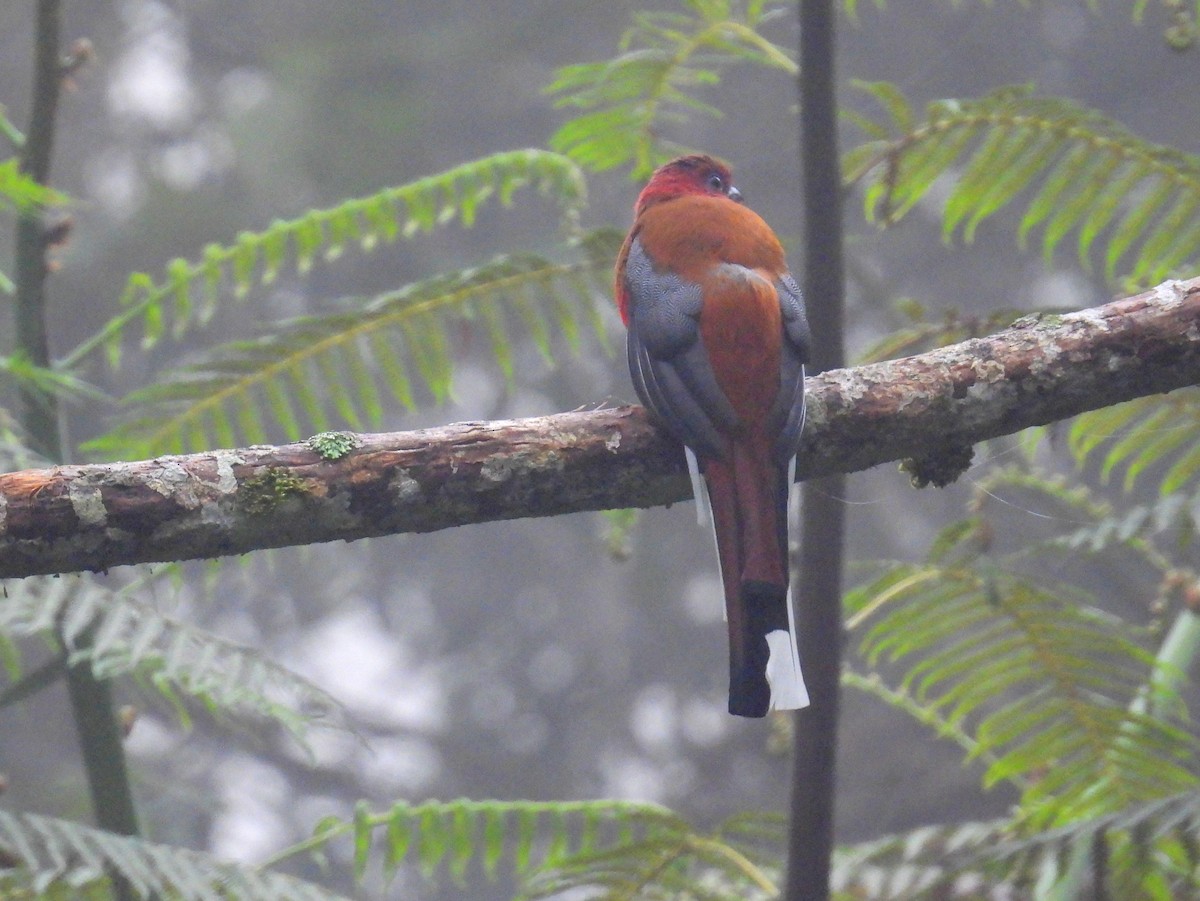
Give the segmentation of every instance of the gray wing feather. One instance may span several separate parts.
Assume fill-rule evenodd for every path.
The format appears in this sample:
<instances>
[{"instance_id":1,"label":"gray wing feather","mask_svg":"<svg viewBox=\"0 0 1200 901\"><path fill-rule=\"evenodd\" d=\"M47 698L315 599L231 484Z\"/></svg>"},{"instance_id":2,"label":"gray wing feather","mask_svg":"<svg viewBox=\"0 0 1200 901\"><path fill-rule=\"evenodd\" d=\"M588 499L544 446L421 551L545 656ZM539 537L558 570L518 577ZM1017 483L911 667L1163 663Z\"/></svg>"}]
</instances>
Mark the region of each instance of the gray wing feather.
<instances>
[{"instance_id":1,"label":"gray wing feather","mask_svg":"<svg viewBox=\"0 0 1200 901\"><path fill-rule=\"evenodd\" d=\"M775 451L777 461L783 465L796 454L805 418L804 387L804 364L809 360L811 339L800 288L790 273L785 273L775 283L780 300L784 333L781 361L781 389L773 411L773 417L778 429Z\"/></svg>"},{"instance_id":2,"label":"gray wing feather","mask_svg":"<svg viewBox=\"0 0 1200 901\"><path fill-rule=\"evenodd\" d=\"M674 274L656 272L637 238L631 244L626 265L626 282L630 299L628 346L630 372L639 397L676 437L703 457L724 457L728 451L721 431L729 431L737 423L736 415L718 384L699 336L699 316L703 300L700 286L688 284Z\"/></svg>"}]
</instances>

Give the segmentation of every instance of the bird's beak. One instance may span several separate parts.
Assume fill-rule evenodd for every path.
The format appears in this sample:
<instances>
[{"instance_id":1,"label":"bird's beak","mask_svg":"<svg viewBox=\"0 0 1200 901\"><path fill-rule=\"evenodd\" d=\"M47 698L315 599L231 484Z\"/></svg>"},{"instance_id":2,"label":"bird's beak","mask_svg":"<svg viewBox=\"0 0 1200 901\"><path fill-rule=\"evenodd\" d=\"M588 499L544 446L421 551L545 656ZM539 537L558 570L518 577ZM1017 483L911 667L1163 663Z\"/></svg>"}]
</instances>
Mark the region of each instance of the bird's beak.
<instances>
[{"instance_id":1,"label":"bird's beak","mask_svg":"<svg viewBox=\"0 0 1200 901\"><path fill-rule=\"evenodd\" d=\"M735 187L731 186L728 190L727 195L732 201L743 204L744 200L742 193Z\"/></svg>"}]
</instances>

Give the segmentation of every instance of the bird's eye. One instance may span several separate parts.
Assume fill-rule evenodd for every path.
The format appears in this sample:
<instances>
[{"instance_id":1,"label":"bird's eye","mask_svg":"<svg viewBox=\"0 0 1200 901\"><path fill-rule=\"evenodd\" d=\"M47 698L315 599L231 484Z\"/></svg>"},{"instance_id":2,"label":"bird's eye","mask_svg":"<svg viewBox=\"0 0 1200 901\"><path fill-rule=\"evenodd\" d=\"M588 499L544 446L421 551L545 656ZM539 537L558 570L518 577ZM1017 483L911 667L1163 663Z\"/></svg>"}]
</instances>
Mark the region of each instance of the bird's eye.
<instances>
[{"instance_id":1,"label":"bird's eye","mask_svg":"<svg viewBox=\"0 0 1200 901\"><path fill-rule=\"evenodd\" d=\"M714 174L708 178L708 186L712 191L724 193L725 188L724 182L720 175Z\"/></svg>"}]
</instances>

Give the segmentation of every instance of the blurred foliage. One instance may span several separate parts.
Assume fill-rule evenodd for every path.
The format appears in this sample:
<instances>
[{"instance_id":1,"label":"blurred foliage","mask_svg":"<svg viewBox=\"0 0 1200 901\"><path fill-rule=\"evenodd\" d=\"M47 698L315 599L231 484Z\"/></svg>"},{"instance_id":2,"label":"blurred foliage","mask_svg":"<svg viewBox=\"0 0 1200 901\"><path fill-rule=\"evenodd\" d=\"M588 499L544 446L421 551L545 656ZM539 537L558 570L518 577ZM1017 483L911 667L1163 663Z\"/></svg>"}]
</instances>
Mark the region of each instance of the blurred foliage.
<instances>
[{"instance_id":1,"label":"blurred foliage","mask_svg":"<svg viewBox=\"0 0 1200 901\"><path fill-rule=\"evenodd\" d=\"M945 528L924 563L886 565L882 574L847 595L848 627L857 636L867 666L901 664L904 672L895 690L931 716L970 738L969 759L985 757L984 785L1010 780L1022 791L1018 821L1023 828L1048 828L1109 813L1128 805L1192 788L1197 741L1186 720L1175 721L1163 711L1182 710L1178 696L1162 697L1163 709L1149 712L1134 702L1162 664L1148 648L1151 635L1099 607L1085 583L1047 578L1033 565L1044 558L1052 564L1064 553L1063 535L1105 522L1110 511L1086 490L1019 469L996 469L977 484L973 515ZM1037 541L1028 535L1007 553L993 548L1010 543L985 512L987 503L1004 493L1013 494L1023 509L1048 512L1062 528ZM1127 543L1127 550L1163 579L1169 565L1145 540Z\"/></svg>"},{"instance_id":2,"label":"blurred foliage","mask_svg":"<svg viewBox=\"0 0 1200 901\"><path fill-rule=\"evenodd\" d=\"M0 472L9 472L32 468L39 468L48 465L48 461L33 452L29 444L24 428L5 407L0 406Z\"/></svg>"},{"instance_id":3,"label":"blurred foliage","mask_svg":"<svg viewBox=\"0 0 1200 901\"><path fill-rule=\"evenodd\" d=\"M1200 38L1200 0L1172 0L1160 0L1169 20L1164 32L1164 37L1168 45L1174 50L1181 51L1192 49ZM1151 0L1136 0L1133 6L1135 21L1141 21Z\"/></svg>"},{"instance_id":4,"label":"blurred foliage","mask_svg":"<svg viewBox=\"0 0 1200 901\"><path fill-rule=\"evenodd\" d=\"M1185 897L1197 891L1197 739L1179 684L1200 650L1192 605L1200 579L1185 565L1196 535L1197 410L1193 391L1101 410L1073 423L1067 444L1079 469L1070 478L1010 465L978 478L966 517L944 528L923 561L882 562L847 598L848 623L869 671L847 673L845 681L963 747L965 759L983 762L985 784L1009 783L1020 797L1012 816L992 823L939 825L838 850L833 881L844 898L984 897L991 888L1044 896ZM547 90L572 117L551 140L556 150L499 154L210 245L196 261L174 260L160 276L133 274L111 322L47 373L7 356L0 378L55 392L87 392L75 369L102 347L118 365L121 349L139 340L143 350L184 334L287 268L303 273L313 262L458 222L469 227L480 205L531 187L554 198L566 216L565 260L516 255L414 281L377 297L350 300L336 313L267 325L259 337L216 347L124 398L125 423L91 445L105 453L143 455L262 439L274 426L290 437L343 424L355 428L380 422L384 390L405 407L449 394L455 359L448 329L480 327L501 372L511 375L513 343L528 338L547 359L576 344L587 326L602 336L594 301L616 248L614 235L580 236L575 222L586 200L584 172L627 167L640 176L682 148L668 137L676 122L720 111L704 94L730 65L747 63L795 75L795 63L761 31L788 6L720 0L681 0L678 12L636 12L612 60L562 67ZM1038 231L1045 260L1072 234L1084 269L1099 252L1108 279L1141 284L1194 265L1200 253L1200 157L1146 142L1103 114L1021 87L914 109L896 85L863 84L875 111L846 110L867 137L845 157L848 187L861 189L867 222L893 226L918 204L941 203L942 238L973 240L981 223L1010 205L1023 205L1019 241ZM742 814L706 831L659 807L619 802L452 801L397 805L379 814L363 803L351 819L323 819L310 839L276 856L272 865L304 853L326 856L345 838L357 877L412 867L422 876L514 873L528 898L575 892L602 898L774 897L782 860L782 822L770 815ZM30 579L10 597L0 627L12 679L43 680L43 671L22 672L12 639L91 622L95 643L83 653L100 675L138 675L168 698L194 697L217 714L264 716L302 730L314 708L327 709L323 693L247 650L168 617L125 593ZM103 896L114 873L145 897L219 898L330 897L329 892L262 868L229 866L201 855L30 815L1 814L0 853L9 869L0 888L48 897ZM1133 560L1145 616L1102 610L1085 579L1072 579L1090 552ZM949 314L936 321L909 303L909 324L874 349L876 358L961 339L1000 322ZM13 165L0 163L0 210L23 210L60 199L31 188ZM1119 474L1126 492L1155 479L1159 500L1118 510L1087 486ZM1048 528L1007 534L988 504L1034 512ZM21 461L20 433L0 411L0 453ZM1184 2L1170 2L1183 36L1196 15ZM632 525L617 518L618 547ZM1143 17L1150 0L1136 0L1131 14Z\"/></svg>"},{"instance_id":5,"label":"blurred foliage","mask_svg":"<svg viewBox=\"0 0 1200 901\"><path fill-rule=\"evenodd\" d=\"M363 801L349 822L331 816L317 825L312 838L275 856L273 864L303 853L325 855L332 843L347 836L352 844L355 875L359 881L376 869L388 883L401 866L413 864L427 881L447 872L456 885L465 889L471 868L493 881L504 868L522 884L519 898L544 898L587 889L589 896L659 898L677 897L681 890L688 897L769 898L775 894L777 852L766 854L763 849L781 843L785 824L779 815L736 815L711 833L700 832L679 816L657 805L622 801L547 802L458 800L449 802L401 803L377 814Z\"/></svg>"},{"instance_id":6,"label":"blurred foliage","mask_svg":"<svg viewBox=\"0 0 1200 901\"><path fill-rule=\"evenodd\" d=\"M682 12L636 12L614 59L561 67L546 92L557 95L556 107L582 112L565 123L551 139L550 145L594 172L630 165L633 177L645 177L660 164L686 149L663 137L670 126L696 115L721 116L720 109L699 98L700 89L717 84L722 69L739 62L749 62L795 75L798 69L788 52L761 35L759 29L784 11L782 7L769 8L760 0L738 3L731 0L682 0Z\"/></svg>"},{"instance_id":7,"label":"blurred foliage","mask_svg":"<svg viewBox=\"0 0 1200 901\"><path fill-rule=\"evenodd\" d=\"M851 858L882 887L869 898L945 897L948 884L1009 885L1040 897L1053 888L1064 896L1171 898L1190 895L1197 885L1194 821L1186 814L1198 801L1197 735L1180 692L1200 642L1200 617L1193 613L1198 575L1181 566L1194 542L1199 505L1177 494L1153 507L1118 511L1080 481L1013 465L993 470L976 481L968 517L945 528L922 563L879 563L880 573L847 595L848 625L871 672L846 674L846 683L904 712L984 764L984 783L1010 782L1021 799L1011 819L966 827L936 826L863 846L864 858ZM1141 607L1159 626L1138 624L1097 606L1089 557L1116 565L1146 587ZM1040 533L1002 520L1014 508L1044 521ZM1161 623L1170 615L1175 620L1164 638Z\"/></svg>"},{"instance_id":8,"label":"blurred foliage","mask_svg":"<svg viewBox=\"0 0 1200 901\"><path fill-rule=\"evenodd\" d=\"M1069 873L1072 849L1083 846L1091 849L1095 861L1080 897L1169 899L1191 897L1197 860L1197 815L1200 811L1200 792L1189 791L1025 837L1015 835L1008 820L928 826L840 850L834 857L833 882L838 898L870 898L876 901L918 901L922 899L957 899L1049 897L1049 887L1060 884ZM1152 836L1157 844L1151 851L1146 839Z\"/></svg>"},{"instance_id":9,"label":"blurred foliage","mask_svg":"<svg viewBox=\"0 0 1200 901\"><path fill-rule=\"evenodd\" d=\"M48 206L63 204L68 199L63 194L40 184L21 171L18 158L14 157L0 163L0 211L13 212L24 212Z\"/></svg>"},{"instance_id":10,"label":"blurred foliage","mask_svg":"<svg viewBox=\"0 0 1200 901\"><path fill-rule=\"evenodd\" d=\"M480 205L493 197L508 206L519 188L530 186L558 203L570 228L572 262L560 263L532 255L501 257L479 266L435 276L371 298L345 298L338 313L271 323L259 337L212 347L187 366L168 371L123 399L126 421L83 447L106 458L132 458L267 440L267 419L291 440L330 428L333 417L355 428L381 425L384 409L380 385L408 410L417 407L416 380L440 403L450 394L455 353L447 329L479 322L504 377L512 378L511 346L517 335L532 339L548 363L555 358L551 329L561 332L569 348L577 350L585 326L602 342L605 332L594 299L607 290L607 273L619 242L607 231L579 237L573 224L587 195L581 170L565 157L536 149L497 154L405 185L275 224L261 233L242 233L232 246L209 245L201 262L172 261L162 282L140 272L130 278L121 302L127 308L66 358L78 362L103 344L115 365L125 337L140 323L144 350L163 339L169 317L176 340L196 321L207 321L229 297L242 297L256 284L270 284L289 261L303 273L319 255L333 261L352 240L368 253L384 241L406 238L456 221L469 228Z\"/></svg>"},{"instance_id":11,"label":"blurred foliage","mask_svg":"<svg viewBox=\"0 0 1200 901\"><path fill-rule=\"evenodd\" d=\"M68 371L35 365L21 348L17 348L10 356L0 355L0 373L10 384L28 390L32 396L48 398L56 396L76 401L104 401L108 399L100 390Z\"/></svg>"},{"instance_id":12,"label":"blurred foliage","mask_svg":"<svg viewBox=\"0 0 1200 901\"><path fill-rule=\"evenodd\" d=\"M0 896L7 898L85 899L110 899L114 877L123 879L137 898L170 898L185 901L210 901L230 897L285 901L338 901L339 896L323 888L274 871L253 869L222 862L206 854L110 833L77 823L37 815L0 811L0 849L3 855L3 867L0 871Z\"/></svg>"},{"instance_id":13,"label":"blurred foliage","mask_svg":"<svg viewBox=\"0 0 1200 901\"><path fill-rule=\"evenodd\" d=\"M1164 498L1180 498L1196 493L1200 480L1200 389L1188 388L1173 392L1164 397L1146 397L1081 415L1073 422L1068 437L1068 447L1081 467L1094 459L1100 464L1100 479L1106 481L1123 470L1122 487L1131 492L1143 478L1156 478L1158 494Z\"/></svg>"},{"instance_id":14,"label":"blurred foliage","mask_svg":"<svg viewBox=\"0 0 1200 901\"><path fill-rule=\"evenodd\" d=\"M895 359L990 334L1011 324L1016 319L1028 313L1024 310L1004 309L990 311L984 316L967 315L956 309L949 309L936 316L922 304L910 298L903 298L893 304L893 308L903 323L878 340L859 356L858 363L868 363Z\"/></svg>"},{"instance_id":15,"label":"blurred foliage","mask_svg":"<svg viewBox=\"0 0 1200 901\"><path fill-rule=\"evenodd\" d=\"M1080 470L1070 483L1033 471L1002 469L977 480L977 506L1006 488L1020 491L1019 509L1053 509L1049 519L1062 527L1042 540L1020 536L1012 553L996 554L992 522L976 514L946 528L923 564L895 563L848 595L847 608L869 665L900 666L899 676L848 674L848 683L905 712L985 763L985 784L1011 780L1022 800L1013 820L984 827L931 827L918 835L886 837L865 861L881 889L866 897L942 897L950 884L1006 886L1041 897L1178 897L1193 894L1198 884L1194 831L1186 813L1196 805L1196 735L1176 684L1200 652L1193 612L1199 577L1181 564L1196 543L1200 424L1194 389L1097 410L1072 422L1066 444ZM974 240L978 225L1011 204L1025 204L1016 235L1022 243L1038 228L1047 266L1062 241L1074 233L1079 264L1087 271L1099 249L1106 277L1129 288L1193 270L1200 255L1200 158L1142 140L1109 118L1061 98L1034 96L1029 88L1005 88L979 99L937 101L919 116L894 84L861 84L885 114L882 119L847 111L868 138L845 155L845 178L862 190L865 218L882 226L894 225L920 202L941 210L943 239ZM1148 613L1176 617L1167 639L1101 609L1084 584L1034 578L1020 568L1042 557L1051 572L1055 555L1117 554L1137 554L1153 581L1143 589ZM901 306L909 323L871 349L873 360L970 337L995 323L950 312L936 318L912 301ZM1156 479L1160 500L1115 510L1084 487L1092 473L1103 483L1120 472L1125 493ZM982 870L947 865L946 845L972 846ZM1049 433L1038 428L1024 444L1031 453Z\"/></svg>"},{"instance_id":16,"label":"blurred foliage","mask_svg":"<svg viewBox=\"0 0 1200 901\"><path fill-rule=\"evenodd\" d=\"M12 684L0 698L0 708L27 696L25 679L41 686L41 671L25 672L16 639L33 635L62 646L59 650L63 664L87 663L97 678L129 677L153 696L168 701L186 728L191 722L188 700L193 701L221 720L261 725L267 719L285 727L303 744L313 723L333 725L340 706L325 691L263 656L262 652L233 642L191 624L165 615L145 599L169 571L145 576L116 589L89 575L68 578L30 577L10 585L0 609L0 656Z\"/></svg>"},{"instance_id":17,"label":"blurred foliage","mask_svg":"<svg viewBox=\"0 0 1200 901\"><path fill-rule=\"evenodd\" d=\"M1163 37L1168 46L1177 51L1191 50L1200 38L1200 0L1133 0L1133 2L1118 4L1127 10L1135 23L1140 24L1145 20L1147 8L1153 3L1160 8L1167 19L1163 32ZM843 6L852 19L857 20L860 0L844 0ZM1101 11L1104 0L1086 0L1086 7L1093 12ZM951 7L965 6L970 0L949 0ZM886 0L874 0L874 6L880 10L886 9ZM1032 0L1017 0L1018 4L1027 8L1034 6ZM988 5L995 0L983 0Z\"/></svg>"}]
</instances>

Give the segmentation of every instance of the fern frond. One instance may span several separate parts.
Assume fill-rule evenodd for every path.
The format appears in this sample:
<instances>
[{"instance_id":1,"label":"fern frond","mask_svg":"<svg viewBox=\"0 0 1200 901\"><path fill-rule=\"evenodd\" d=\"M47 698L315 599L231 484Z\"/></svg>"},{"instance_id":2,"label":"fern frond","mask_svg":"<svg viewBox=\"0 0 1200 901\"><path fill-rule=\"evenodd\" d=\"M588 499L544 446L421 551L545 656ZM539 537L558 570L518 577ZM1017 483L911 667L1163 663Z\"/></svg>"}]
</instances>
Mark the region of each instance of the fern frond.
<instances>
[{"instance_id":1,"label":"fern frond","mask_svg":"<svg viewBox=\"0 0 1200 901\"><path fill-rule=\"evenodd\" d=\"M918 901L922 899L977 896L950 892L951 885L987 887L992 892L1024 896L1019 887L1037 883L1040 897L1083 897L1081 886L1067 896L1053 891L1067 879L1072 856L1083 850L1085 870L1100 883L1091 885L1095 897L1128 898L1191 898L1199 887L1196 847L1200 847L1200 793L1189 791L1044 831L1022 835L1010 821L1002 820L925 827L835 850L831 880L834 888L850 897L894 901ZM1103 864L1093 858L1096 850L1102 848L1106 856Z\"/></svg>"},{"instance_id":2,"label":"fern frond","mask_svg":"<svg viewBox=\"0 0 1200 901\"><path fill-rule=\"evenodd\" d=\"M990 502L997 501L1006 506L1015 505L1045 521L1044 539L1030 532L1023 533L1021 549L1011 555L1013 559L1034 556L1050 548L1060 546L1060 535L1072 533L1077 527L1097 523L1112 515L1112 505L1099 496L1088 485L1060 473L1049 473L1018 463L992 468L974 483L970 507L975 513L985 514ZM973 527L971 520L963 525Z\"/></svg>"},{"instance_id":3,"label":"fern frond","mask_svg":"<svg viewBox=\"0 0 1200 901\"><path fill-rule=\"evenodd\" d=\"M583 896L619 899L632 898L663 901L685 898L697 901L722 901L733 898L761 901L777 897L777 871L766 872L724 844L693 835L682 834L677 836L662 836L615 848L603 853L581 854L531 876L521 897L531 899L561 897L566 893L585 892Z\"/></svg>"},{"instance_id":4,"label":"fern frond","mask_svg":"<svg viewBox=\"0 0 1200 901\"><path fill-rule=\"evenodd\" d=\"M908 665L898 690L933 717L967 733L976 744L973 757L990 756L984 775L985 786L1007 779L1021 788L1023 809L1032 822L1053 824L1105 812L1191 786L1196 780L1189 766L1200 744L1179 724L1148 715L1130 704L1154 672L1154 657L1129 639L1126 624L1094 608L1086 594L1073 585L1040 583L980 553L980 526L947 529L938 558L928 563L892 565L879 578L852 591L847 598L849 622L861 635L862 652L872 667L882 661Z\"/></svg>"},{"instance_id":5,"label":"fern frond","mask_svg":"<svg viewBox=\"0 0 1200 901\"><path fill-rule=\"evenodd\" d=\"M1106 479L1120 471L1124 471L1123 486L1127 491L1132 489L1142 477L1152 474L1157 478L1160 496L1194 491L1200 474L1200 388L1186 388L1163 395L1145 397L1082 415L1074 420L1068 438L1068 447L1080 464L1099 456L1102 476Z\"/></svg>"},{"instance_id":6,"label":"fern frond","mask_svg":"<svg viewBox=\"0 0 1200 901\"><path fill-rule=\"evenodd\" d=\"M219 899L245 899L249 901L325 901L340 898L327 889L284 874L223 862L202 853L110 833L73 822L35 815L0 811L0 853L5 863L0 875L0 893L7 897L30 897L22 892L43 893L65 892L70 898L96 894L103 897L110 873L123 878L139 898L171 898L187 901L215 901Z\"/></svg>"},{"instance_id":7,"label":"fern frond","mask_svg":"<svg viewBox=\"0 0 1200 901\"><path fill-rule=\"evenodd\" d=\"M268 422L283 430L291 441L302 438L302 422L313 432L325 431L336 418L355 428L380 425L383 409L378 389L389 391L403 406L414 408L417 383L423 386L440 402L450 393L454 354L447 328L451 323L478 324L506 378L512 378L510 345L517 336L530 335L547 361L552 357L551 324L573 345L587 325L603 340L603 325L595 298L604 290L618 243L616 232L605 232L588 240L582 261L558 264L535 256L501 257L486 265L432 278L377 297L348 312L295 320L274 334L217 348L200 361L126 397L126 405L136 410L136 418L85 446L94 453L128 458L266 440Z\"/></svg>"},{"instance_id":8,"label":"fern frond","mask_svg":"<svg viewBox=\"0 0 1200 901\"><path fill-rule=\"evenodd\" d=\"M361 802L350 820L331 817L318 824L311 838L276 855L272 864L307 853L321 854L333 841L350 839L357 878L377 868L388 881L405 862L417 867L428 880L443 872L462 885L472 868L491 880L505 863L523 887L521 898L544 898L572 889L606 890L606 897L675 898L682 892L694 899L773 898L785 826L782 816L739 814L712 832L698 831L673 812L652 804L617 801L552 802L509 801L474 801L462 799L448 802L402 803L378 814Z\"/></svg>"},{"instance_id":9,"label":"fern frond","mask_svg":"<svg viewBox=\"0 0 1200 901\"><path fill-rule=\"evenodd\" d=\"M106 395L96 387L69 372L35 365L24 352L19 350L8 356L0 355L0 385L7 381L40 397L53 397L74 401L106 399Z\"/></svg>"},{"instance_id":10,"label":"fern frond","mask_svg":"<svg viewBox=\"0 0 1200 901\"><path fill-rule=\"evenodd\" d=\"M551 146L595 172L632 164L634 176L644 176L679 149L661 139L662 125L679 121L694 113L719 116L719 110L696 97L699 89L719 82L720 70L733 63L747 61L795 74L798 68L788 54L760 34L758 29L770 16L759 1L744 5L726 0L685 0L686 12L639 12L620 42L620 54L612 60L561 67L546 92L559 95L555 106L585 111L562 126L551 139Z\"/></svg>"},{"instance_id":11,"label":"fern frond","mask_svg":"<svg viewBox=\"0 0 1200 901\"><path fill-rule=\"evenodd\" d=\"M1012 823L1005 820L922 827L906 832L835 849L831 869L831 887L843 897L870 899L874 901L917 901L924 898L955 897L975 897L969 894L938 894L955 880L984 870L975 860L975 855L1013 836ZM983 883L998 892L1015 888L1015 867L993 867Z\"/></svg>"},{"instance_id":12,"label":"fern frond","mask_svg":"<svg viewBox=\"0 0 1200 901\"><path fill-rule=\"evenodd\" d=\"M1073 849L1084 851L1086 865L1109 898L1157 898L1192 897L1200 886L1197 849L1200 845L1200 792L1193 790L1126 807L1116 812L1067 824L1055 829L1023 836L1012 836L977 850L968 863L993 871L997 868L1049 874L1048 883L1065 876L1063 863ZM1102 862L1095 859L1098 849L1105 855Z\"/></svg>"},{"instance_id":13,"label":"fern frond","mask_svg":"<svg viewBox=\"0 0 1200 901\"><path fill-rule=\"evenodd\" d=\"M189 720L183 696L198 700L215 715L266 718L282 724L301 740L311 722L337 712L337 702L316 686L264 657L260 651L231 642L193 625L165 616L137 597L147 589L144 579L116 591L89 577L66 579L35 577L9 583L0 612L0 634L9 639L29 635L63 636L72 663L86 661L99 679L126 675L170 701L186 725ZM89 641L75 644L86 634Z\"/></svg>"},{"instance_id":14,"label":"fern frond","mask_svg":"<svg viewBox=\"0 0 1200 901\"><path fill-rule=\"evenodd\" d=\"M610 847L579 851L541 868L527 880L522 898L560 897L563 893L584 891L604 898L675 899L682 897L702 901L721 901L728 898L768 899L777 897L780 855L784 830L781 818L759 819L742 814L707 835L682 821ZM739 847L740 841L730 841L730 836L753 838L750 849ZM770 852L764 852L764 836L769 836Z\"/></svg>"},{"instance_id":15,"label":"fern frond","mask_svg":"<svg viewBox=\"0 0 1200 901\"><path fill-rule=\"evenodd\" d=\"M687 827L676 815L658 805L617 801L535 802L458 799L450 802L430 801L419 804L399 803L384 812L374 812L361 801L351 819L329 817L318 823L311 838L275 855L270 865L305 854L321 852L336 840L349 839L353 846L356 875L361 878L370 867L378 867L389 881L403 863L413 862L428 879L443 871L461 881L473 863L488 878L495 878L504 862L518 879L571 856L634 841L639 837Z\"/></svg>"},{"instance_id":16,"label":"fern frond","mask_svg":"<svg viewBox=\"0 0 1200 901\"><path fill-rule=\"evenodd\" d=\"M1106 567L1115 572L1133 567L1144 571L1149 584L1158 584L1158 599L1146 598L1147 610L1166 609L1186 588L1188 581L1171 548L1186 551L1200 524L1200 500L1179 491L1148 504L1117 508L1085 484L1060 474L1047 474L1018 465L995 467L975 481L969 507L982 517L995 508L1023 510L1039 522L1039 528L1022 530L1019 547L1005 557L1014 566L1024 561L1055 566L1065 557L1081 563L1083 554L1101 555ZM1138 629L1129 625L1132 635Z\"/></svg>"},{"instance_id":17,"label":"fern frond","mask_svg":"<svg viewBox=\"0 0 1200 901\"><path fill-rule=\"evenodd\" d=\"M1094 523L1079 526L1055 538L1056 543L1070 550L1084 550L1093 554L1102 552L1116 546L1169 533L1179 534L1182 539L1189 539L1200 530L1200 496L1174 492L1148 504L1138 505L1101 517Z\"/></svg>"},{"instance_id":18,"label":"fern frond","mask_svg":"<svg viewBox=\"0 0 1200 901\"><path fill-rule=\"evenodd\" d=\"M956 173L956 183L944 206L943 233L947 239L959 232L969 242L981 222L1023 196L1030 196L1018 232L1021 240L1040 227L1043 252L1048 261L1067 234L1076 233L1079 261L1089 267L1093 248L1101 242L1106 275L1111 279L1121 276L1135 283L1154 283L1200 259L1200 157L1144 141L1110 118L1061 98L1033 96L1028 88L1009 87L975 100L944 100L930 104L921 119L892 85L877 83L860 85L873 96L884 112L883 121L864 119L873 138L848 153L845 166L848 182L863 182L866 218L885 224L896 221L927 196L936 179Z\"/></svg>"},{"instance_id":19,"label":"fern frond","mask_svg":"<svg viewBox=\"0 0 1200 901\"><path fill-rule=\"evenodd\" d=\"M969 759L977 759L988 765L997 761L995 755L981 748L979 743L963 727L962 722L951 722L939 708L919 702L908 691L888 686L877 673L863 674L844 667L841 676L842 684L863 692L908 715L938 736L955 742L967 753ZM1021 776L1014 776L1011 781L1022 782Z\"/></svg>"},{"instance_id":20,"label":"fern frond","mask_svg":"<svg viewBox=\"0 0 1200 901\"><path fill-rule=\"evenodd\" d=\"M197 262L179 258L167 264L164 277L157 279L143 272L131 275L120 298L123 311L65 357L63 366L70 368L99 347L106 347L112 364L118 363L121 344L134 322L141 322L143 348L153 347L169 328L177 339L198 321L209 319L226 290L243 297L254 285L269 284L288 266L305 273L319 256L335 258L353 243L368 251L381 243L427 231L456 219L470 227L481 204L493 198L508 206L517 190L529 186L554 199L570 217L576 215L586 199L586 186L580 167L563 155L535 149L499 153L363 198L348 200L333 208L312 210L296 220L277 221L261 232L242 232L231 245L210 244Z\"/></svg>"}]
</instances>

